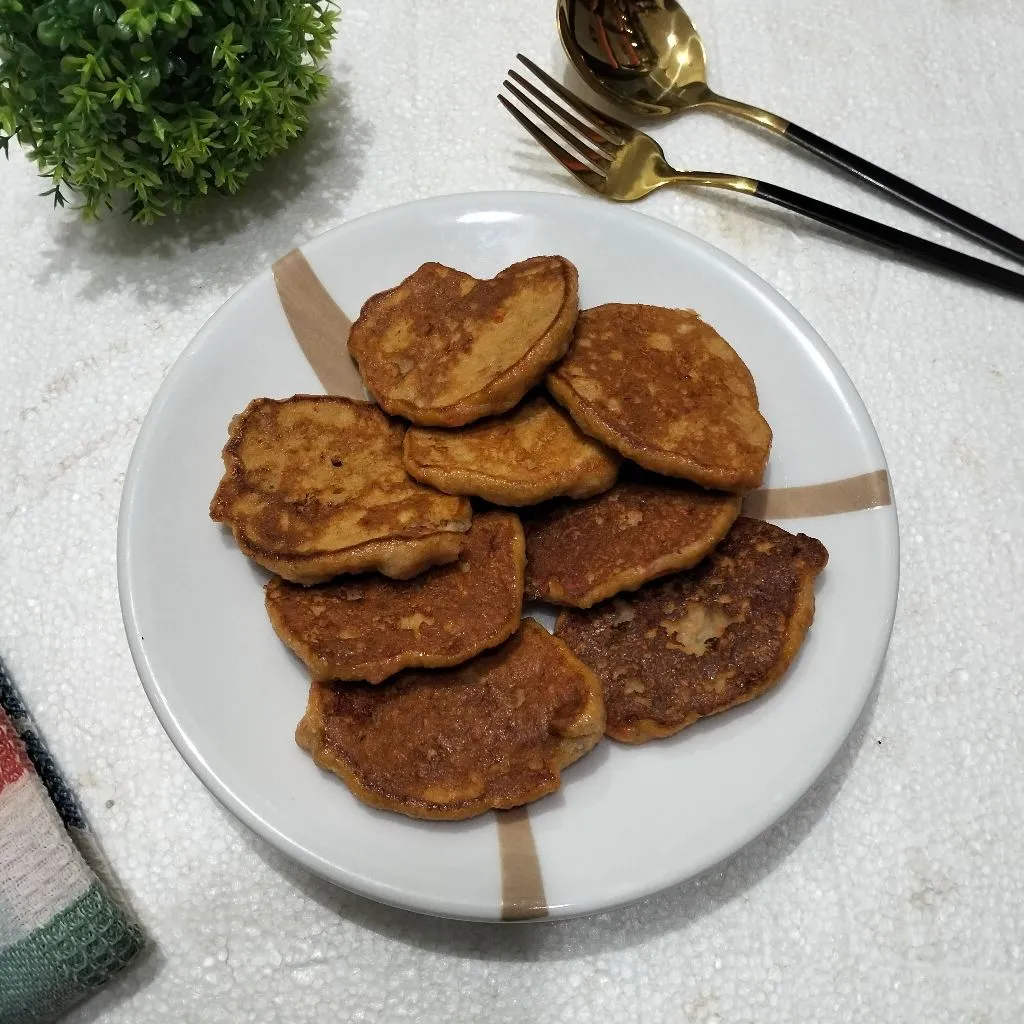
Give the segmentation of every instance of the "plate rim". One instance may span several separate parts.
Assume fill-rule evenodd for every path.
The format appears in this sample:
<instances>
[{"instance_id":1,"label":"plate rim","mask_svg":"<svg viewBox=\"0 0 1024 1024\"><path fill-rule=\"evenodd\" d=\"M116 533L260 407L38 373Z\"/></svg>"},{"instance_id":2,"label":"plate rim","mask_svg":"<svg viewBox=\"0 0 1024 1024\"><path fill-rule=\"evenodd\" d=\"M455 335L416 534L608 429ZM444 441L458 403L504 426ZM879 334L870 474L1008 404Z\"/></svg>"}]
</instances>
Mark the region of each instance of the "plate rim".
<instances>
[{"instance_id":1,"label":"plate rim","mask_svg":"<svg viewBox=\"0 0 1024 1024\"><path fill-rule=\"evenodd\" d=\"M821 334L778 290L732 255L686 229L632 207L616 207L589 196L534 190L486 190L443 194L385 206L344 221L292 247L310 254L322 249L337 234L366 219L398 214L409 208L488 205L514 213L528 212L523 206L555 204L602 209L617 216L642 217L648 229L660 230L667 238L683 239L749 286L793 327L810 337L843 391L856 420L866 425L868 446L890 481L891 505L858 514L886 515L889 521L889 605L885 612L871 685L853 714L844 717L840 739L824 757L801 773L801 783L794 795L744 831L730 852L710 856L683 877L654 888L647 887L615 902L549 906L549 916L534 921L566 920L619 909L696 878L714 866L726 862L779 822L814 788L846 744L880 682L898 608L901 561L898 507L888 464L875 424L853 380ZM279 852L324 879L368 899L411 912L455 920L497 923L501 920L497 903L490 914L470 914L421 892L414 905L386 884L343 870L275 828L220 779L178 721L151 666L141 639L129 577L132 552L128 527L141 473L156 425L190 362L222 319L228 318L273 272L268 265L240 285L202 324L174 361L154 395L135 440L127 466L118 508L116 549L118 593L123 625L134 666L153 710L173 746L202 784L224 808Z\"/></svg>"}]
</instances>

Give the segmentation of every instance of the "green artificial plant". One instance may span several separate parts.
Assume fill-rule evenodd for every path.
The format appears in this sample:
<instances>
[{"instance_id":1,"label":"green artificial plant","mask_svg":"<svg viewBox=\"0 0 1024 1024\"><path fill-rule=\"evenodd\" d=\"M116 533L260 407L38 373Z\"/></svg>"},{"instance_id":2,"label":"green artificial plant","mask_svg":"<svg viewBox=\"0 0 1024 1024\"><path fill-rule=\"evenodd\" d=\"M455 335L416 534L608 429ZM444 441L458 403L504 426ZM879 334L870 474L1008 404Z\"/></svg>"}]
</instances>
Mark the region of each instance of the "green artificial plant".
<instances>
[{"instance_id":1,"label":"green artificial plant","mask_svg":"<svg viewBox=\"0 0 1024 1024\"><path fill-rule=\"evenodd\" d=\"M51 183L47 194L62 206L70 192L79 194L84 215L92 218L126 194L132 219L148 223L212 191L236 193L265 158L284 149L307 125L309 106L322 96L328 82L321 69L334 35L337 12L331 0L47 0L0 0L0 149L6 151L13 137L23 144Z\"/></svg>"}]
</instances>

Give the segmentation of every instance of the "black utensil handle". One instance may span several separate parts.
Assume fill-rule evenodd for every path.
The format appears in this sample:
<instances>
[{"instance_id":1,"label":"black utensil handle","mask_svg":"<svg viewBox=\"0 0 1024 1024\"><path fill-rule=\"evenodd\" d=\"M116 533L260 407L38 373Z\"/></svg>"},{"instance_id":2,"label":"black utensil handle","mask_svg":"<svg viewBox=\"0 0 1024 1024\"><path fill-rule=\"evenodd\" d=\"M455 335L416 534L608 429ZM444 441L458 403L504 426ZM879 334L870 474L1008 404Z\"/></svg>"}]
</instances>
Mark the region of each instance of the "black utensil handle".
<instances>
[{"instance_id":1,"label":"black utensil handle","mask_svg":"<svg viewBox=\"0 0 1024 1024\"><path fill-rule=\"evenodd\" d=\"M987 262L820 201L766 182L758 182L754 193L757 197L900 254L1020 296L1024 296L1024 275L995 264Z\"/></svg>"},{"instance_id":2,"label":"black utensil handle","mask_svg":"<svg viewBox=\"0 0 1024 1024\"><path fill-rule=\"evenodd\" d=\"M1024 261L1024 240L954 205L791 122L785 132L785 137L809 152L845 171L868 182L949 226L1019 261Z\"/></svg>"}]
</instances>

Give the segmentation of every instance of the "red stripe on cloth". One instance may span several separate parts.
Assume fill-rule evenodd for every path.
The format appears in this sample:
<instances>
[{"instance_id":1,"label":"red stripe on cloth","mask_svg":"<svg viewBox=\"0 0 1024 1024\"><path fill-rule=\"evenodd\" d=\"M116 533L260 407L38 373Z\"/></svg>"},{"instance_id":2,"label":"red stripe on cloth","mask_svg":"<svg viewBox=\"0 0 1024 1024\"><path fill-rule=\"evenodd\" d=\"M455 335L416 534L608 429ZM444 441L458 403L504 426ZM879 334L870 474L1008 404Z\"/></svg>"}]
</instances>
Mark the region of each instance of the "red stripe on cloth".
<instances>
[{"instance_id":1,"label":"red stripe on cloth","mask_svg":"<svg viewBox=\"0 0 1024 1024\"><path fill-rule=\"evenodd\" d=\"M0 792L23 776L26 772L31 771L31 766L19 737L12 723L4 710L0 708Z\"/></svg>"}]
</instances>

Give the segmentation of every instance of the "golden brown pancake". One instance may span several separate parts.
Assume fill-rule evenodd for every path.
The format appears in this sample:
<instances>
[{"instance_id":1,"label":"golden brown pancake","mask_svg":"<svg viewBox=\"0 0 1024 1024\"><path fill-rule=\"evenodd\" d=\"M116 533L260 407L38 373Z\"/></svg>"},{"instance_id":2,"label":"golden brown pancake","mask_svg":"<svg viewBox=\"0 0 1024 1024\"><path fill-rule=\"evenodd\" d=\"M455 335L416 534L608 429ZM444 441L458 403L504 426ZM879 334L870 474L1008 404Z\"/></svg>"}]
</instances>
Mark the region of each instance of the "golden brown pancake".
<instances>
[{"instance_id":1,"label":"golden brown pancake","mask_svg":"<svg viewBox=\"0 0 1024 1024\"><path fill-rule=\"evenodd\" d=\"M693 311L641 305L609 304L581 311L568 355L547 377L547 387L583 430L645 468L712 488L741 492L760 486L771 446L771 430L759 412L755 383L746 366L730 346Z\"/></svg>"},{"instance_id":2,"label":"golden brown pancake","mask_svg":"<svg viewBox=\"0 0 1024 1024\"><path fill-rule=\"evenodd\" d=\"M632 744L672 735L704 716L715 714L760 695L781 678L795 656L814 617L814 580L827 563L828 553L819 540L792 534L762 521L740 517L721 545L697 567L586 611L563 611L555 631L601 680L607 705L607 735Z\"/></svg>"},{"instance_id":3,"label":"golden brown pancake","mask_svg":"<svg viewBox=\"0 0 1024 1024\"><path fill-rule=\"evenodd\" d=\"M515 514L495 511L475 516L470 530L464 536L460 560L429 570L409 580L398 581L371 574L334 581L315 587L305 587L274 578L266 587L266 605L273 626L284 643L308 666L314 680L363 680L378 684L406 667L451 667L507 639L519 626L522 602L525 549L522 528Z\"/></svg>"},{"instance_id":4,"label":"golden brown pancake","mask_svg":"<svg viewBox=\"0 0 1024 1024\"><path fill-rule=\"evenodd\" d=\"M600 492L614 484L620 463L620 456L583 434L563 411L541 394L502 416L484 420L458 430L412 427L406 434L404 448L406 470L415 478L447 493L478 496L495 504L518 506L534 504L561 495L580 499Z\"/></svg>"},{"instance_id":5,"label":"golden brown pancake","mask_svg":"<svg viewBox=\"0 0 1024 1024\"><path fill-rule=\"evenodd\" d=\"M375 807L427 819L464 819L494 808L510 808L536 800L560 787L560 770L585 754L599 741L605 725L600 683L568 649L532 620L525 620L517 633L496 650L479 656L455 671L407 671L379 688L357 683L312 683L306 714L296 730L296 740L320 766L339 775L359 799Z\"/></svg>"},{"instance_id":6,"label":"golden brown pancake","mask_svg":"<svg viewBox=\"0 0 1024 1024\"><path fill-rule=\"evenodd\" d=\"M654 578L694 566L721 541L739 515L741 500L737 495L707 491L687 483L655 478L620 481L614 488L585 502L559 502L527 521L527 597L585 609L622 591L632 591Z\"/></svg>"},{"instance_id":7,"label":"golden brown pancake","mask_svg":"<svg viewBox=\"0 0 1024 1024\"><path fill-rule=\"evenodd\" d=\"M404 429L372 404L342 397L298 395L286 400L255 399L231 423L223 456L225 472L210 507L211 519L229 525L241 550L261 565L291 581L307 584L325 581L339 574L376 570L396 578L407 578L433 565L454 561L459 555L462 534L470 527L471 509L467 499L450 497L410 479L401 460Z\"/></svg>"},{"instance_id":8,"label":"golden brown pancake","mask_svg":"<svg viewBox=\"0 0 1024 1024\"><path fill-rule=\"evenodd\" d=\"M509 410L542 379L547 368L567 351L578 309L577 272L573 265L559 256L542 256L512 265L490 280L480 280L437 263L427 263L393 289L375 295L365 303L348 339L349 351L357 363L369 391L385 410L422 425L454 427Z\"/></svg>"}]
</instances>

